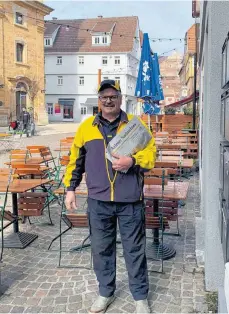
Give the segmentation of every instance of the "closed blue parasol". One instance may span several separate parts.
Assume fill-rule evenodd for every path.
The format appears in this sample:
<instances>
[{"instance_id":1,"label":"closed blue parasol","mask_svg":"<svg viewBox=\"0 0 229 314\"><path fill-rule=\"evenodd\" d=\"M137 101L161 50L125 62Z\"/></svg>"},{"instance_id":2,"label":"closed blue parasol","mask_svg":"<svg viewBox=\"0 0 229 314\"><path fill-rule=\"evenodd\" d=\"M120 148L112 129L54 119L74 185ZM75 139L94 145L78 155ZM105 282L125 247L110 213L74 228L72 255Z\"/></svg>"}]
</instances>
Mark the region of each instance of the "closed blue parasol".
<instances>
[{"instance_id":1,"label":"closed blue parasol","mask_svg":"<svg viewBox=\"0 0 229 314\"><path fill-rule=\"evenodd\" d=\"M143 112L148 115L148 123L150 129L150 115L160 114L160 107L157 102L164 99L162 86L161 83L160 72L158 60L158 56L155 52L152 58L152 54L149 42L148 34L144 32L143 39L143 43L142 47L141 56L137 81L135 93L135 96L144 100L143 108Z\"/></svg>"}]
</instances>

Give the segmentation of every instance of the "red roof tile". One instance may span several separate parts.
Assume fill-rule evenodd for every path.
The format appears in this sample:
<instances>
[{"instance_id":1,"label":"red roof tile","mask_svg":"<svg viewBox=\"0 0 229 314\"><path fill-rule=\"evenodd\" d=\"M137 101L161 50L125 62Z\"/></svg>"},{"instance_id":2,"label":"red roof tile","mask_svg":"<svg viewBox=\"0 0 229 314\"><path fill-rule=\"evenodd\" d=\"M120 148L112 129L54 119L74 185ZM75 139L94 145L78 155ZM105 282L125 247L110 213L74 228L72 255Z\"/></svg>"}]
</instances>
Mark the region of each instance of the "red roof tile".
<instances>
[{"instance_id":1,"label":"red roof tile","mask_svg":"<svg viewBox=\"0 0 229 314\"><path fill-rule=\"evenodd\" d=\"M108 52L127 52L132 51L133 47L133 41L138 23L138 17L115 17L113 18L101 18L74 20L58 20L46 21L46 25L45 36L50 33L50 29L55 23L58 27L61 23L61 26L58 31L55 41L52 47L45 47L45 52L100 52L104 53ZM92 45L92 36L90 32L97 23L100 26L105 25L104 22L109 26L115 24L112 36L112 40L110 46L98 46ZM69 24L69 30L65 27Z\"/></svg>"}]
</instances>

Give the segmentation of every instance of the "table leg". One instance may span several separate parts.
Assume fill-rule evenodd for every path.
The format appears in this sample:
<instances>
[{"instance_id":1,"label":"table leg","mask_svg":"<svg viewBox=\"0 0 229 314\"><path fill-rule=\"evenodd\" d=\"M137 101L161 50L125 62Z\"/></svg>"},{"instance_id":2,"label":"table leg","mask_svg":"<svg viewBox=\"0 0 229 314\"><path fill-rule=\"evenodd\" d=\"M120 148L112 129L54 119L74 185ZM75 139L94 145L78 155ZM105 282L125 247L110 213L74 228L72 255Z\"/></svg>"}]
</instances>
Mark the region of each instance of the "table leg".
<instances>
[{"instance_id":1,"label":"table leg","mask_svg":"<svg viewBox=\"0 0 229 314\"><path fill-rule=\"evenodd\" d=\"M154 238L153 242L147 243L146 246L146 254L147 258L155 260L167 260L174 257L176 254L176 253L175 249L167 244L163 243L160 242L159 237L160 236L159 231L160 233L159 229L154 229L153 235L154 233ZM158 216L159 208L159 200L157 199L153 199L154 216Z\"/></svg>"},{"instance_id":2,"label":"table leg","mask_svg":"<svg viewBox=\"0 0 229 314\"><path fill-rule=\"evenodd\" d=\"M13 233L8 236L4 239L4 247L7 248L15 248L22 249L26 247L35 240L38 236L39 235L22 232L19 231L19 224L18 219L16 219L13 224ZM12 205L13 213L17 218L18 216L17 195L17 194L18 193L12 193Z\"/></svg>"},{"instance_id":3,"label":"table leg","mask_svg":"<svg viewBox=\"0 0 229 314\"><path fill-rule=\"evenodd\" d=\"M17 197L17 193L12 193L12 207L14 216L18 217L16 216L18 216L18 212ZM19 225L18 220L15 220L14 224L13 222L13 227L14 233L20 232L19 231Z\"/></svg>"}]
</instances>

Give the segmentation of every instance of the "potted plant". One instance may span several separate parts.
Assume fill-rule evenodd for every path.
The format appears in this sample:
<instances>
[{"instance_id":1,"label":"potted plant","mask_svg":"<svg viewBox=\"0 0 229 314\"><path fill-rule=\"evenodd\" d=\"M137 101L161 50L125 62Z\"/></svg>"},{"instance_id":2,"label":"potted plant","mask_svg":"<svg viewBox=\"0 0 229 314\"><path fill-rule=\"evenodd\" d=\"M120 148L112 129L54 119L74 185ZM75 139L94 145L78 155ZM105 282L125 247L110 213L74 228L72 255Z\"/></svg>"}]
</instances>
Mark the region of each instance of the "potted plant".
<instances>
[{"instance_id":1,"label":"potted plant","mask_svg":"<svg viewBox=\"0 0 229 314\"><path fill-rule=\"evenodd\" d=\"M164 109L165 115L175 115L176 113L176 108L168 107L169 108L165 107Z\"/></svg>"},{"instance_id":2,"label":"potted plant","mask_svg":"<svg viewBox=\"0 0 229 314\"><path fill-rule=\"evenodd\" d=\"M184 115L192 115L193 113L193 108L191 107L184 107L183 111L184 113Z\"/></svg>"}]
</instances>

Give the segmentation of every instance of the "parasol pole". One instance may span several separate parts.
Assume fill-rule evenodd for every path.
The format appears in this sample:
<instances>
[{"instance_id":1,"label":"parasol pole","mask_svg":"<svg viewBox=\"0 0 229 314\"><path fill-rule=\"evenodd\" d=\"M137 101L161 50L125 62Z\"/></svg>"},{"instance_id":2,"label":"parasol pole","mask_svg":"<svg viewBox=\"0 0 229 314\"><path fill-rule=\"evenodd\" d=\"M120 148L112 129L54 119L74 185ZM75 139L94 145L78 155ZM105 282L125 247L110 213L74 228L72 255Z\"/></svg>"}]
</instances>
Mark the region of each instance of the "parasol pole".
<instances>
[{"instance_id":1,"label":"parasol pole","mask_svg":"<svg viewBox=\"0 0 229 314\"><path fill-rule=\"evenodd\" d=\"M148 127L150 131L150 114L148 114Z\"/></svg>"}]
</instances>

